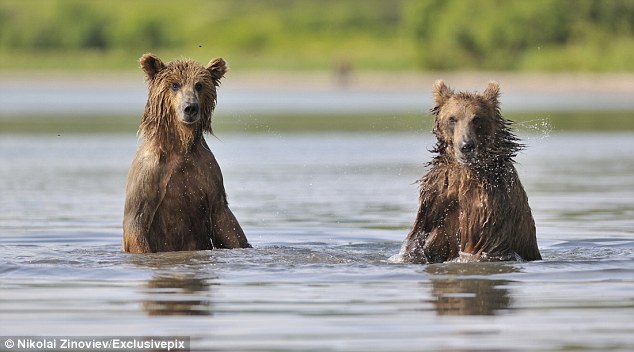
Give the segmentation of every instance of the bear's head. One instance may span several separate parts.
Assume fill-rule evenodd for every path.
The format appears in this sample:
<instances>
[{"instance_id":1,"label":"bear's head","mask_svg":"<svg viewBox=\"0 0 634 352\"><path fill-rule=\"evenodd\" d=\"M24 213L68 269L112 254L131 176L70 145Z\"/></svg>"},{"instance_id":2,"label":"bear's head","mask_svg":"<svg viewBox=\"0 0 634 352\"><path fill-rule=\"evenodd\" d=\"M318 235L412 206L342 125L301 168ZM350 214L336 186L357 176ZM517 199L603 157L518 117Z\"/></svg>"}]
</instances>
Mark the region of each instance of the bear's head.
<instances>
[{"instance_id":1,"label":"bear's head","mask_svg":"<svg viewBox=\"0 0 634 352\"><path fill-rule=\"evenodd\" d=\"M224 60L220 58L211 60L206 67L191 60L176 60L166 64L158 57L149 53L143 55L139 61L147 80L149 92L144 114L141 122L140 131L144 138L159 138L162 144L175 144L187 145L204 132L211 132L211 116L216 105L217 94L216 90L228 69Z\"/></svg>"},{"instance_id":2,"label":"bear's head","mask_svg":"<svg viewBox=\"0 0 634 352\"><path fill-rule=\"evenodd\" d=\"M486 167L497 161L511 160L523 146L517 143L517 139L510 130L510 121L506 120L501 116L498 99L500 94L499 85L495 82L490 82L482 94L475 93L455 92L441 80L435 82L433 90L435 107L431 110L435 117L433 132L437 139L436 152L463 165Z\"/></svg>"}]
</instances>

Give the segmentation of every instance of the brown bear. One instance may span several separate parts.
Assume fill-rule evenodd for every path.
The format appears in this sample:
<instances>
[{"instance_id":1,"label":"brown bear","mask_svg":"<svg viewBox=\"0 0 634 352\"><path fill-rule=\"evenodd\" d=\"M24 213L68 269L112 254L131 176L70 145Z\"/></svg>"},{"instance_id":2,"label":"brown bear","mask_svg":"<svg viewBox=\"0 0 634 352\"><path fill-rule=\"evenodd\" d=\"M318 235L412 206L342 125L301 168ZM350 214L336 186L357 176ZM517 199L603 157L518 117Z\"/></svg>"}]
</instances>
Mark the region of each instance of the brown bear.
<instances>
[{"instance_id":1,"label":"brown bear","mask_svg":"<svg viewBox=\"0 0 634 352\"><path fill-rule=\"evenodd\" d=\"M211 60L206 67L190 60L176 60L165 65L156 55L146 54L140 58L140 65L145 74L149 89L148 98L138 131L141 140L127 177L123 225L123 251L138 253L195 250L208 250L214 248L244 248L250 246L237 220L228 206L220 168L204 138L204 132L212 133L211 120L217 97L216 89L227 70L226 62L220 58Z\"/></svg>"},{"instance_id":2,"label":"brown bear","mask_svg":"<svg viewBox=\"0 0 634 352\"><path fill-rule=\"evenodd\" d=\"M527 197L514 166L514 156L524 147L510 129L511 121L502 118L499 106L499 84L490 81L483 94L455 92L439 79L434 86L435 107L431 110L435 118L433 132L438 140L432 152L437 154L428 165L432 167L420 181L419 208L414 225L403 244L399 255L403 261L418 263L435 263L453 260L461 256L478 260L512 260L520 258L524 260L540 260L541 256L537 245L535 225Z\"/></svg>"}]
</instances>

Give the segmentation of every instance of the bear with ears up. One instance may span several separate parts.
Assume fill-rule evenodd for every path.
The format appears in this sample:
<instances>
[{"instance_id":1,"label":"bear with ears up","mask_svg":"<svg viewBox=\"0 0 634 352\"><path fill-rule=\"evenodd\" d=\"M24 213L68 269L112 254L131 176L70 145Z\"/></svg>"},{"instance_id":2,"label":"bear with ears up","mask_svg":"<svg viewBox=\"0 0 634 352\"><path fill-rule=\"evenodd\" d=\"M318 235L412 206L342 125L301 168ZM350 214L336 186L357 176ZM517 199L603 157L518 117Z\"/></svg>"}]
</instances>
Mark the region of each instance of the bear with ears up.
<instances>
[{"instance_id":1,"label":"bear with ears up","mask_svg":"<svg viewBox=\"0 0 634 352\"><path fill-rule=\"evenodd\" d=\"M244 233L236 218L229 208L220 168L204 138L204 133L212 133L211 118L216 105L217 95L216 90L228 68L223 59L214 59L205 67L191 60L176 60L165 64L156 55L146 54L140 58L141 68L145 74L149 90L148 97L139 130L141 141L129 171L127 179L123 226L123 251L138 253L174 251L207 250L215 248L246 248L250 246Z\"/></svg>"},{"instance_id":2,"label":"bear with ears up","mask_svg":"<svg viewBox=\"0 0 634 352\"><path fill-rule=\"evenodd\" d=\"M436 81L433 91L436 106L431 110L435 118L433 131L437 140L434 150L436 155L429 164L430 168L426 175L420 180L419 209L413 226L402 246L399 256L402 261L418 263L436 263L449 261L462 257L483 261L488 260L540 260L541 256L537 245L535 225L526 195L514 165L514 157L523 147L510 129L511 122L502 117L498 100L500 92L498 83L490 82L482 94L461 92L455 92L442 81Z\"/></svg>"}]
</instances>

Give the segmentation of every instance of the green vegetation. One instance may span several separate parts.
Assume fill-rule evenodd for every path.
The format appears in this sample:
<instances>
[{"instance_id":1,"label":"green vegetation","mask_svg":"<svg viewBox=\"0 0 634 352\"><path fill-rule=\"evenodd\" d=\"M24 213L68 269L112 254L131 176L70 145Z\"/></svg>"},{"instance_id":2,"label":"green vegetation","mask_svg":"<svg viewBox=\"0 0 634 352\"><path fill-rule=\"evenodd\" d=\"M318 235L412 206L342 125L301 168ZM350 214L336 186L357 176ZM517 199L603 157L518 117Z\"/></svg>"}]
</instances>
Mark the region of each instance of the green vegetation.
<instances>
[{"instance_id":1,"label":"green vegetation","mask_svg":"<svg viewBox=\"0 0 634 352\"><path fill-rule=\"evenodd\" d=\"M406 18L416 37L419 59L423 67L445 70L466 69L511 70L574 70L589 71L632 70L634 66L634 0L556 0L508 1L486 0L472 1L452 0L412 1Z\"/></svg>"},{"instance_id":2,"label":"green vegetation","mask_svg":"<svg viewBox=\"0 0 634 352\"><path fill-rule=\"evenodd\" d=\"M379 70L469 70L473 69L541 71L634 71L634 1L628 0L477 0L362 0L134 0L85 1L77 0L3 0L0 4L0 70L63 69L108 70L133 69L137 58L144 52L151 51L168 58L187 56L203 62L216 55L226 57L234 68L263 69L331 69L342 63L349 63L356 69Z\"/></svg>"},{"instance_id":3,"label":"green vegetation","mask_svg":"<svg viewBox=\"0 0 634 352\"><path fill-rule=\"evenodd\" d=\"M214 116L214 130L220 138L224 133L275 133L298 132L370 132L374 133L391 132L409 132L430 133L432 126L432 115L403 115L260 115L256 116L222 115ZM520 135L531 134L546 134L550 132L575 131L634 131L634 114L630 112L570 112L566 113L521 113L504 115L515 122L514 127ZM0 118L0 133L36 133L64 135L74 133L136 133L140 117L124 116L96 116L38 117Z\"/></svg>"},{"instance_id":4,"label":"green vegetation","mask_svg":"<svg viewBox=\"0 0 634 352\"><path fill-rule=\"evenodd\" d=\"M220 0L211 1L197 0L142 0L134 1L120 0L98 1L58 0L39 1L27 0L4 0L0 4L0 60L4 69L53 69L57 68L110 69L133 68L140 54L150 51L167 58L186 56L203 62L213 55L226 57L233 67L261 69L329 69L340 62L353 62L356 68L381 69L412 68L413 44L401 36L398 21L402 3L377 0L360 1L340 0L300 1Z\"/></svg>"}]
</instances>

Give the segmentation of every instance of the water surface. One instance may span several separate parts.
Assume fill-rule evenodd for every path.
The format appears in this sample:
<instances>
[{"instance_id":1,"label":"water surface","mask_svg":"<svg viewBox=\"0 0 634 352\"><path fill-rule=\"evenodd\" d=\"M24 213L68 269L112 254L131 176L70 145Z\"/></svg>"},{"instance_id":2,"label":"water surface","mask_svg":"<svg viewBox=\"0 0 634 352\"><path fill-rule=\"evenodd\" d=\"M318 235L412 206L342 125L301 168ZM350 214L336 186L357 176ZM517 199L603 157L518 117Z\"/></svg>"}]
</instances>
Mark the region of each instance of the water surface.
<instances>
[{"instance_id":1,"label":"water surface","mask_svg":"<svg viewBox=\"0 0 634 352\"><path fill-rule=\"evenodd\" d=\"M231 206L246 232L254 249L151 254L127 254L120 251L125 177L137 143L134 135L0 136L0 316L2 335L191 335L194 350L287 351L349 351L634 350L634 134L577 134L527 135L529 148L518 157L518 170L533 209L543 262L449 263L426 266L392 263L387 258L397 253L417 210L417 179L422 175L434 140L427 134L233 134L207 139L222 168Z\"/></svg>"}]
</instances>

